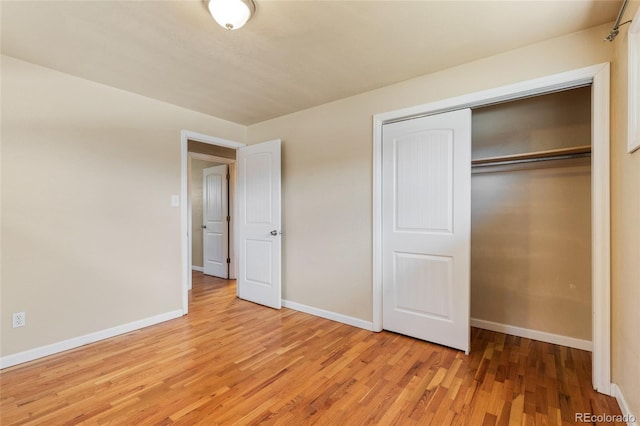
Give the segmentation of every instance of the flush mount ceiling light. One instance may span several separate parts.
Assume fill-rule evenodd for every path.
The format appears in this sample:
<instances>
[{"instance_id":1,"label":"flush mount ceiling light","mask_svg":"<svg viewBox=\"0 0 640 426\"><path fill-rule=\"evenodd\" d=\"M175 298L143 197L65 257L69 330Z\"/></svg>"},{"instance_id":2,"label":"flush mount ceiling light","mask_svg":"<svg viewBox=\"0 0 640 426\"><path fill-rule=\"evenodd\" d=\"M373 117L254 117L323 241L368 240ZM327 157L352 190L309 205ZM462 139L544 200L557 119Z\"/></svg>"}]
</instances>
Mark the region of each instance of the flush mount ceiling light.
<instances>
[{"instance_id":1,"label":"flush mount ceiling light","mask_svg":"<svg viewBox=\"0 0 640 426\"><path fill-rule=\"evenodd\" d=\"M230 30L234 30L242 27L251 17L255 11L255 5L252 0L208 0L208 9L215 21L224 28Z\"/></svg>"}]
</instances>

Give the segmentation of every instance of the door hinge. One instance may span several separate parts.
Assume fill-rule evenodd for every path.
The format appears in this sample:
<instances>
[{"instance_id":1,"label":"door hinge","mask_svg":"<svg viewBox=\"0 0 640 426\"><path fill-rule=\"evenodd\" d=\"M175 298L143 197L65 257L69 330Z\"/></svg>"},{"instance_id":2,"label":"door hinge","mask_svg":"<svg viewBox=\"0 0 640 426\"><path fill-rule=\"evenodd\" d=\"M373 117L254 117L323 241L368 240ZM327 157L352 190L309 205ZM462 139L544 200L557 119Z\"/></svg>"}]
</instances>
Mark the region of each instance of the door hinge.
<instances>
[{"instance_id":1,"label":"door hinge","mask_svg":"<svg viewBox=\"0 0 640 426\"><path fill-rule=\"evenodd\" d=\"M229 180L230 180L230 176L229 171L226 176L226 179Z\"/></svg>"},{"instance_id":2,"label":"door hinge","mask_svg":"<svg viewBox=\"0 0 640 426\"><path fill-rule=\"evenodd\" d=\"M227 258L227 264L230 264L230 258Z\"/></svg>"},{"instance_id":3,"label":"door hinge","mask_svg":"<svg viewBox=\"0 0 640 426\"><path fill-rule=\"evenodd\" d=\"M227 216L227 222L230 222L230 216Z\"/></svg>"}]
</instances>

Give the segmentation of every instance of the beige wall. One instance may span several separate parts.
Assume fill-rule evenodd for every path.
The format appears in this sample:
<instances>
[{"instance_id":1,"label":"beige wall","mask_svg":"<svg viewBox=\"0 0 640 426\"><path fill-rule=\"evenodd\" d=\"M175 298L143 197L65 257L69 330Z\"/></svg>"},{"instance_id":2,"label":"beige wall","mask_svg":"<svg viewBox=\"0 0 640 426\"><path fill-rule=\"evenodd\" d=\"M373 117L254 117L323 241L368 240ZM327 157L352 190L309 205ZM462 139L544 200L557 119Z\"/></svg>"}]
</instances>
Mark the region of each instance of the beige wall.
<instances>
[{"instance_id":1,"label":"beige wall","mask_svg":"<svg viewBox=\"0 0 640 426\"><path fill-rule=\"evenodd\" d=\"M192 220L192 266L203 267L203 235L201 226L203 225L203 169L220 164L208 161L195 159L191 159L191 184L190 189Z\"/></svg>"},{"instance_id":2,"label":"beige wall","mask_svg":"<svg viewBox=\"0 0 640 426\"><path fill-rule=\"evenodd\" d=\"M606 25L554 39L359 95L251 126L248 130L248 143L278 138L283 138L283 226L286 235L283 239L283 294L285 299L365 320L372 319L372 115L487 89L612 60L612 46L601 41L611 27Z\"/></svg>"},{"instance_id":3,"label":"beige wall","mask_svg":"<svg viewBox=\"0 0 640 426\"><path fill-rule=\"evenodd\" d=\"M193 153L204 154L219 157L231 159L236 159L236 149L221 146L208 144L206 143L189 140L188 143L188 152Z\"/></svg>"},{"instance_id":4,"label":"beige wall","mask_svg":"<svg viewBox=\"0 0 640 426\"><path fill-rule=\"evenodd\" d=\"M591 341L591 196L591 174L590 159L582 158L553 163L495 167L478 170L472 175L471 288L471 314L473 318Z\"/></svg>"},{"instance_id":5,"label":"beige wall","mask_svg":"<svg viewBox=\"0 0 640 426\"><path fill-rule=\"evenodd\" d=\"M574 89L473 109L472 118L472 159L496 156L516 154L591 145L591 87L583 87Z\"/></svg>"},{"instance_id":6,"label":"beige wall","mask_svg":"<svg viewBox=\"0 0 640 426\"><path fill-rule=\"evenodd\" d=\"M615 48L615 57L612 67L612 139L611 158L612 170L611 174L612 210L612 380L620 386L633 414L640 418L640 216L640 150L630 154L626 153L627 139L627 66L628 62L627 43L628 25L621 27L620 34L613 44ZM622 22L633 18L640 6L640 2L634 1L629 4Z\"/></svg>"},{"instance_id":7,"label":"beige wall","mask_svg":"<svg viewBox=\"0 0 640 426\"><path fill-rule=\"evenodd\" d=\"M181 310L180 208L171 207L171 194L180 194L180 130L185 129L233 140L244 141L246 127L4 56L1 63L2 105L2 191L1 352L4 356L176 310ZM26 327L12 329L11 312L26 311Z\"/></svg>"}]
</instances>

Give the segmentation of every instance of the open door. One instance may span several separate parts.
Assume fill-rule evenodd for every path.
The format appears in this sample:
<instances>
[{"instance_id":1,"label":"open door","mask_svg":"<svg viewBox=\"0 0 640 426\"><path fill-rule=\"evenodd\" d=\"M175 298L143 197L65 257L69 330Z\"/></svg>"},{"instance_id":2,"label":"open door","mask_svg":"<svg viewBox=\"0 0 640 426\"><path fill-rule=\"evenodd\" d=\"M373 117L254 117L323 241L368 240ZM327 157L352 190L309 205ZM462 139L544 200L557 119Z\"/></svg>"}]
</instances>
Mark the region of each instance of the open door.
<instances>
[{"instance_id":1,"label":"open door","mask_svg":"<svg viewBox=\"0 0 640 426\"><path fill-rule=\"evenodd\" d=\"M470 214L471 152L471 111L467 109L383 125L382 150L382 246L383 328L392 331L462 350L468 353L470 334Z\"/></svg>"},{"instance_id":2,"label":"open door","mask_svg":"<svg viewBox=\"0 0 640 426\"><path fill-rule=\"evenodd\" d=\"M203 264L204 274L229 279L229 231L228 226L229 222L228 205L228 165L210 167L203 170Z\"/></svg>"},{"instance_id":3,"label":"open door","mask_svg":"<svg viewBox=\"0 0 640 426\"><path fill-rule=\"evenodd\" d=\"M274 140L237 149L237 182L238 230L239 248L237 285L240 298L277 309L281 309L281 140Z\"/></svg>"}]
</instances>

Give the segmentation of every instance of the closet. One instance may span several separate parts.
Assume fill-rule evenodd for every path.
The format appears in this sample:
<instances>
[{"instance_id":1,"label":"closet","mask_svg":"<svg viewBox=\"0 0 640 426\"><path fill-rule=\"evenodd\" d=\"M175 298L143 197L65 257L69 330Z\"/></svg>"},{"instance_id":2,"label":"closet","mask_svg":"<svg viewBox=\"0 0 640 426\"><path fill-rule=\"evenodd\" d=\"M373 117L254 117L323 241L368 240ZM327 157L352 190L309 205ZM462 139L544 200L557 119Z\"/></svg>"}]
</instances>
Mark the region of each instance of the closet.
<instances>
[{"instance_id":1,"label":"closet","mask_svg":"<svg viewBox=\"0 0 640 426\"><path fill-rule=\"evenodd\" d=\"M591 87L584 87L473 109L472 114L471 237L471 324L478 327L503 330L518 329L569 337L587 342L591 340L592 321L591 258Z\"/></svg>"}]
</instances>

